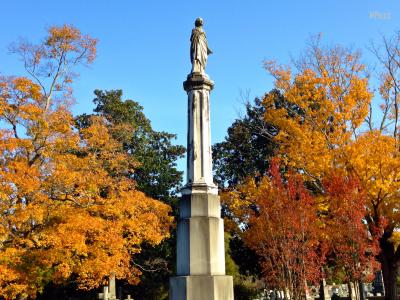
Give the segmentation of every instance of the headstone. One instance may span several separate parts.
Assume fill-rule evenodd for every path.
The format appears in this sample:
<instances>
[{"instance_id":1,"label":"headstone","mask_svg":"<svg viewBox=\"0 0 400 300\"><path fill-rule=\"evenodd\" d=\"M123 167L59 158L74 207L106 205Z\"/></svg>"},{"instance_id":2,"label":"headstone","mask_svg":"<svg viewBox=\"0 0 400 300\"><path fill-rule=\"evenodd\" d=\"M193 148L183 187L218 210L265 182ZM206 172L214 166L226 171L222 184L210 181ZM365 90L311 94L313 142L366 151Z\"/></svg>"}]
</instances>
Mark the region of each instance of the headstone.
<instances>
[{"instance_id":1,"label":"headstone","mask_svg":"<svg viewBox=\"0 0 400 300\"><path fill-rule=\"evenodd\" d=\"M366 300L366 295L367 291L366 290L365 285L361 280L359 283L359 299L362 300Z\"/></svg>"},{"instance_id":2,"label":"headstone","mask_svg":"<svg viewBox=\"0 0 400 300\"><path fill-rule=\"evenodd\" d=\"M195 23L196 28L192 30L191 43L191 53L192 71L183 84L188 97L188 133L187 156L187 183L182 191L182 197L179 204L180 212L177 228L177 276L170 279L170 300L233 300L233 278L225 274L224 227L221 215L220 199L218 195L218 190L213 182L210 129L210 112L209 108L210 94L214 84L205 73L207 57L210 52L204 31L202 28L203 22L199 17Z\"/></svg>"},{"instance_id":3,"label":"headstone","mask_svg":"<svg viewBox=\"0 0 400 300\"><path fill-rule=\"evenodd\" d=\"M270 296L270 300L276 300L277 298L277 296L275 291L274 289L271 293L270 291L269 298Z\"/></svg>"},{"instance_id":4,"label":"headstone","mask_svg":"<svg viewBox=\"0 0 400 300\"><path fill-rule=\"evenodd\" d=\"M110 296L109 297L110 300L116 300L116 288L115 277L115 273L111 273L109 277L108 288Z\"/></svg>"},{"instance_id":5,"label":"headstone","mask_svg":"<svg viewBox=\"0 0 400 300\"><path fill-rule=\"evenodd\" d=\"M320 300L329 300L331 299L331 295L329 293L329 286L326 285L326 281L324 278L321 282L320 287Z\"/></svg>"},{"instance_id":6,"label":"headstone","mask_svg":"<svg viewBox=\"0 0 400 300\"><path fill-rule=\"evenodd\" d=\"M382 273L382 271L378 271L380 272L376 272L375 277L375 278L372 285L373 287L373 293L376 295L378 295L378 292L380 295L384 294L384 283Z\"/></svg>"},{"instance_id":7,"label":"headstone","mask_svg":"<svg viewBox=\"0 0 400 300\"><path fill-rule=\"evenodd\" d=\"M103 300L110 300L109 296L110 296L108 288L108 286L104 286L103 289L103 293L99 293L98 295L98 299Z\"/></svg>"},{"instance_id":8,"label":"headstone","mask_svg":"<svg viewBox=\"0 0 400 300\"><path fill-rule=\"evenodd\" d=\"M98 295L98 299L105 300L117 300L116 293L115 275L113 272L109 277L108 285L103 287L103 293L99 293Z\"/></svg>"}]
</instances>

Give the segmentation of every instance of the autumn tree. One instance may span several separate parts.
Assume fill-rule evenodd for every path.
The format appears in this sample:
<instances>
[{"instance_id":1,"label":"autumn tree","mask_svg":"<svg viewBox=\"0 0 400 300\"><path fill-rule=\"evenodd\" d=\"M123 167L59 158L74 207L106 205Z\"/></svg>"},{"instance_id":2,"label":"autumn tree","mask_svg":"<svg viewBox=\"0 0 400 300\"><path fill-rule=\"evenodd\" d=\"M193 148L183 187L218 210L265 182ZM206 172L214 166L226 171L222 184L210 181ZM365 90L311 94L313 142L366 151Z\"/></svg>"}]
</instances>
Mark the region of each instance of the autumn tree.
<instances>
[{"instance_id":1,"label":"autumn tree","mask_svg":"<svg viewBox=\"0 0 400 300\"><path fill-rule=\"evenodd\" d=\"M317 220L317 207L313 197L304 185L301 177L293 173L289 174L286 179L282 178L276 160L271 166L270 172L271 176L265 176L257 186L253 179L238 188L232 193L231 198L239 198L252 204L253 209L242 215L247 228L243 231L243 237L246 244L255 251L260 258L262 273L268 287L285 291L285 296L289 299L304 299L308 283L317 283L320 278L321 265L324 261L324 254L319 242L320 230Z\"/></svg>"},{"instance_id":2,"label":"autumn tree","mask_svg":"<svg viewBox=\"0 0 400 300\"><path fill-rule=\"evenodd\" d=\"M367 213L366 201L367 197L364 190L355 177L346 177L342 172L338 171L326 177L323 181L323 185L325 193L320 202L326 209L319 209L320 220L323 225L323 234L321 240L326 245L327 257L327 263L325 269L329 277L338 279L349 284L358 283L354 285L355 299L360 299L360 285L364 282L370 282L374 279L375 273L381 268L376 258L379 253L379 245L378 241L380 236L381 228L376 228L373 232L368 232L365 217ZM352 292L352 287L348 290Z\"/></svg>"},{"instance_id":3,"label":"autumn tree","mask_svg":"<svg viewBox=\"0 0 400 300\"><path fill-rule=\"evenodd\" d=\"M185 151L183 146L172 144L177 135L166 132L153 130L150 121L143 112L143 108L138 102L128 99L124 100L122 90L112 90L108 91L94 90L95 97L93 101L96 106L93 115L80 115L76 119L79 128L84 128L90 125L90 118L94 115L104 117L107 121L107 126L113 137L121 143L125 152L137 162L134 172L124 174L129 178L135 180L137 189L143 192L148 196L168 204L172 206L175 212L177 211L177 193L182 183L182 172L177 170L176 160L182 157ZM171 238L156 246L152 245L144 245L142 252L136 256L136 264L142 269L141 282L130 292L135 296L148 299L161 299L168 297L169 283L169 278L173 272L175 264L176 240Z\"/></svg>"},{"instance_id":4,"label":"autumn tree","mask_svg":"<svg viewBox=\"0 0 400 300\"><path fill-rule=\"evenodd\" d=\"M260 261L263 277L266 281L268 287L286 291L288 297L298 299L304 297L309 284L315 284L324 277L339 279L349 284L372 280L379 265L375 258L379 251L378 240L380 236L381 228L376 228L372 234L368 232L365 217L367 213L365 192L356 177L347 177L344 172L337 170L323 179L322 186L324 194L315 194L307 186L307 182L303 182L301 175L288 171L283 179L274 160L269 175L257 183L252 179L229 192L224 193L224 197L240 223L245 244L255 251ZM356 298L360 299L360 292L356 284Z\"/></svg>"},{"instance_id":5,"label":"autumn tree","mask_svg":"<svg viewBox=\"0 0 400 300\"><path fill-rule=\"evenodd\" d=\"M365 140L360 141L360 150L359 159L372 159L375 163L375 168L366 167L366 162L357 160L358 167L368 168L370 176L377 176L378 180L368 182L373 192L372 212L368 219L371 224L385 216L387 221L383 236L380 241L381 252L380 257L385 285L385 292L389 300L397 296L397 280L400 263L400 239L399 228L400 224L399 205L399 169L400 133L399 129L400 115L400 31L395 34L390 37L382 36L382 43L378 45L372 43L370 49L379 61L378 68L380 84L378 89L382 100L380 107L382 111L382 116L380 120L371 116L368 120L369 127L372 132L369 136L373 149L362 149L366 142ZM364 180L369 176L365 173Z\"/></svg>"},{"instance_id":6,"label":"autumn tree","mask_svg":"<svg viewBox=\"0 0 400 300\"><path fill-rule=\"evenodd\" d=\"M400 91L400 32L398 32L392 37L388 37L382 36L382 45L371 44L370 51L377 57L379 64L379 81L380 79L379 93L382 99L381 107L383 115L378 125L375 125L373 121L372 116L367 119L370 130L377 129L393 135L396 139L397 146L399 147L399 141L400 133L399 134L400 111L399 103Z\"/></svg>"},{"instance_id":7,"label":"autumn tree","mask_svg":"<svg viewBox=\"0 0 400 300\"><path fill-rule=\"evenodd\" d=\"M61 283L73 280L83 289L91 289L99 286L110 273L115 273L118 278L124 278L133 283L137 282L141 272L131 258L140 251L143 243L158 244L168 235L172 219L169 215L170 207L149 197L137 190L135 181L124 175L133 172L138 163L123 150L123 145L113 137L107 125L107 120L100 116L92 118L89 126L78 131L74 129L75 121L69 109L72 92L70 85L72 79L70 67L80 62L91 62L94 58L96 41L87 36L83 36L75 27L65 25L61 27L51 27L43 44L33 45L24 42L15 48L22 56L25 67L32 79L21 77L2 77L0 83L0 167L0 294L4 299L35 298L48 282Z\"/></svg>"},{"instance_id":8,"label":"autumn tree","mask_svg":"<svg viewBox=\"0 0 400 300\"><path fill-rule=\"evenodd\" d=\"M275 88L279 90L287 101L286 105L277 104L271 97L264 97L264 104L266 108L265 120L274 126L279 132L275 139L279 147L279 154L286 166L298 171L311 185L313 190L323 195L325 191L322 184L323 178L336 170L344 170L347 176L354 176L365 190L367 197L367 209L365 218L371 235L377 228L382 228L383 234L379 240L380 246L379 258L384 276L386 298L395 300L397 271L399 262L396 230L399 218L398 201L399 181L399 165L396 130L391 124L396 118L396 104L393 87L393 83L388 84L387 76L383 76L380 92L383 100L383 120L375 127L373 119L372 93L369 86L369 75L361 61L361 52L339 46L327 48L321 46L318 38L311 42L303 55L290 66L284 66L271 62L266 62L265 67L275 79ZM389 134L390 127L394 134ZM387 92L390 87L391 93Z\"/></svg>"},{"instance_id":9,"label":"autumn tree","mask_svg":"<svg viewBox=\"0 0 400 300\"><path fill-rule=\"evenodd\" d=\"M348 146L346 153L349 164L353 171L363 183L368 193L368 211L366 215L366 220L372 234L376 228L382 228L382 235L379 240L380 250L378 258L381 264L385 287L385 296L390 300L393 294L397 295L396 286L396 279L398 274L399 254L398 244L399 238L396 228L399 226L399 194L400 184L396 178L400 178L400 169L399 152L396 146L396 139L392 136L386 135L379 131L372 131L366 133L358 138L352 145Z\"/></svg>"},{"instance_id":10,"label":"autumn tree","mask_svg":"<svg viewBox=\"0 0 400 300\"><path fill-rule=\"evenodd\" d=\"M11 49L13 53L17 54L20 58L26 71L34 82L39 85L42 95L45 100L39 105L43 105L46 110L49 109L53 99L72 100L72 90L71 85L77 74L72 71L74 67L80 65L86 65L92 63L96 56L96 48L97 40L87 35L83 35L78 28L68 25L49 27L47 36L43 42L39 44L33 44L28 41L23 39L18 43L12 45Z\"/></svg>"}]
</instances>

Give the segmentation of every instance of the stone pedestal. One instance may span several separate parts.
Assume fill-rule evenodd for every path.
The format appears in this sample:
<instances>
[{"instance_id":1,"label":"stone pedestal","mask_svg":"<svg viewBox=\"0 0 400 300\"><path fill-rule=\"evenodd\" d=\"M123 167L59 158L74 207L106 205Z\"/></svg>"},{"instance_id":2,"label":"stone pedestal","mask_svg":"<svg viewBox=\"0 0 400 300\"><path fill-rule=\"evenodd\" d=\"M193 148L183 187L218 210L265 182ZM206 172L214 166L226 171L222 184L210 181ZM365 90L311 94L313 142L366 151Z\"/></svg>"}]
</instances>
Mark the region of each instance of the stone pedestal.
<instances>
[{"instance_id":1,"label":"stone pedestal","mask_svg":"<svg viewBox=\"0 0 400 300\"><path fill-rule=\"evenodd\" d=\"M171 278L170 285L170 299L179 300L215 300L226 299L233 300L233 285L232 276L220 275L209 276L203 275L198 275L194 276L184 276Z\"/></svg>"},{"instance_id":2,"label":"stone pedestal","mask_svg":"<svg viewBox=\"0 0 400 300\"><path fill-rule=\"evenodd\" d=\"M224 231L223 221L220 217L220 208L219 197L216 195L203 193L203 194L184 195L181 201L180 219L178 223L177 232L177 276L196 275L225 275Z\"/></svg>"},{"instance_id":3,"label":"stone pedestal","mask_svg":"<svg viewBox=\"0 0 400 300\"><path fill-rule=\"evenodd\" d=\"M233 280L231 276L225 276L225 270L224 231L223 221L220 217L220 200L218 195L206 192L210 189L204 188L202 193L200 187L195 187L196 193L183 195L180 201L180 217L177 228L177 277L170 278L170 300L233 300Z\"/></svg>"},{"instance_id":4,"label":"stone pedestal","mask_svg":"<svg viewBox=\"0 0 400 300\"><path fill-rule=\"evenodd\" d=\"M184 83L184 88L188 95L188 133L187 156L187 183L182 192L182 197L180 201L180 214L177 229L177 277L170 278L170 300L233 300L233 277L225 275L224 226L221 217L221 210L217 187L213 184L212 173L212 165L210 127L209 94L214 84L206 75L192 72Z\"/></svg>"}]
</instances>

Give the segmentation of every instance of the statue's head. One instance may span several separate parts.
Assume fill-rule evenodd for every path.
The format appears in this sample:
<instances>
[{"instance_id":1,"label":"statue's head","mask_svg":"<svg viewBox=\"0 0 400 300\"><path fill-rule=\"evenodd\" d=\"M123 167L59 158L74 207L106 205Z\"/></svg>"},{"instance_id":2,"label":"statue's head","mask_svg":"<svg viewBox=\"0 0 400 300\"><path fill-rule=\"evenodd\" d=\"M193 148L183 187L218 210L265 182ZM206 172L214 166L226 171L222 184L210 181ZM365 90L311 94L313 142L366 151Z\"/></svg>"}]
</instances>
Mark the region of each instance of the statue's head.
<instances>
[{"instance_id":1,"label":"statue's head","mask_svg":"<svg viewBox=\"0 0 400 300\"><path fill-rule=\"evenodd\" d=\"M199 17L195 20L195 26L198 27L202 26L203 24L203 19Z\"/></svg>"}]
</instances>

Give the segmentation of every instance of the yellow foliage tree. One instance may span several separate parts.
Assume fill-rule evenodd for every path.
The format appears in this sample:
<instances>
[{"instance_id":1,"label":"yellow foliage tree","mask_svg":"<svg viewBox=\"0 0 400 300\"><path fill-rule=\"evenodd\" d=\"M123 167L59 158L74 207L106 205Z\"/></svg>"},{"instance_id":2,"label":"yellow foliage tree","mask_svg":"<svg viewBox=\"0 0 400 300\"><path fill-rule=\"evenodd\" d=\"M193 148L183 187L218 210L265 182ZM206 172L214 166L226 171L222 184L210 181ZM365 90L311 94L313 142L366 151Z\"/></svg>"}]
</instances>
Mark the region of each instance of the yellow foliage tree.
<instances>
[{"instance_id":1,"label":"yellow foliage tree","mask_svg":"<svg viewBox=\"0 0 400 300\"><path fill-rule=\"evenodd\" d=\"M389 134L384 119L380 127L374 128L372 121L372 93L369 88L368 75L360 59L360 53L341 47L321 48L318 38L312 42L303 56L291 67L281 66L273 62L266 62L265 67L275 79L275 86L286 100L281 104L268 97L263 100L266 108L265 120L277 128L278 132L275 138L279 145L278 153L287 166L300 172L322 196L320 200L324 202L322 180L326 175L338 169L358 178L368 195L368 212L366 217L371 234L383 227L384 231L380 241L380 252L379 256L384 276L387 299L395 299L397 271L400 260L400 252L396 232L400 226L399 192L400 164L396 131L394 135ZM397 120L396 104L398 99L389 100L391 94L387 91L393 88L393 79L384 75L380 90L384 102L382 106L384 118Z\"/></svg>"},{"instance_id":2,"label":"yellow foliage tree","mask_svg":"<svg viewBox=\"0 0 400 300\"><path fill-rule=\"evenodd\" d=\"M43 45L35 46L25 44L15 48L25 53L27 71L32 75L34 81L23 77L2 77L0 84L0 296L6 299L25 298L35 298L47 282L62 283L73 278L82 289L91 289L101 285L109 274L115 273L117 278L123 278L135 284L141 271L135 267L132 255L141 252L141 243L158 244L169 235L172 219L169 206L147 197L135 189L135 182L129 180L127 174L133 172L136 164L123 150L122 145L111 137L105 120L100 117L93 118L90 126L78 132L74 127L74 120L69 108L71 97L69 67L84 59L89 62L95 58L95 40L81 35L78 30L70 26L49 28L49 34ZM59 69L50 74L50 80L39 72L41 62L48 66L55 62ZM54 97L56 91L59 96Z\"/></svg>"}]
</instances>

